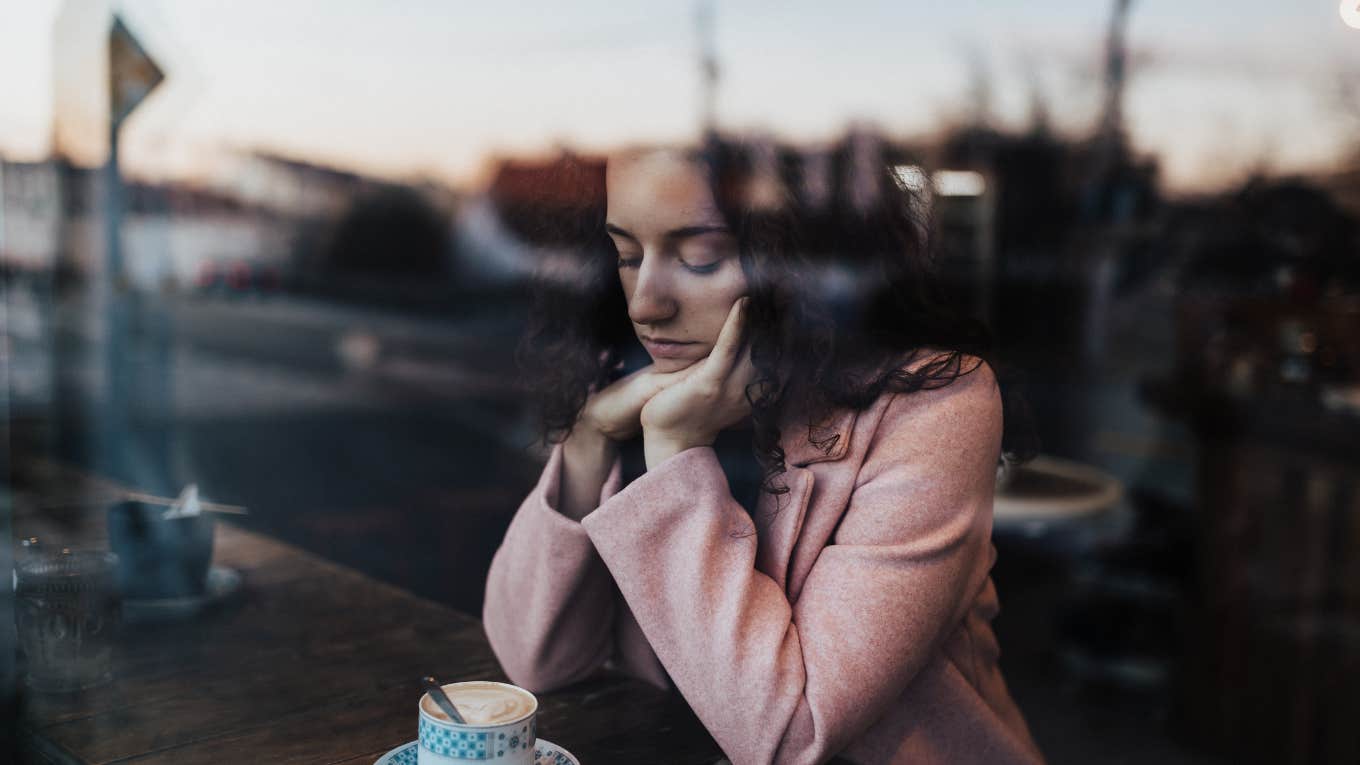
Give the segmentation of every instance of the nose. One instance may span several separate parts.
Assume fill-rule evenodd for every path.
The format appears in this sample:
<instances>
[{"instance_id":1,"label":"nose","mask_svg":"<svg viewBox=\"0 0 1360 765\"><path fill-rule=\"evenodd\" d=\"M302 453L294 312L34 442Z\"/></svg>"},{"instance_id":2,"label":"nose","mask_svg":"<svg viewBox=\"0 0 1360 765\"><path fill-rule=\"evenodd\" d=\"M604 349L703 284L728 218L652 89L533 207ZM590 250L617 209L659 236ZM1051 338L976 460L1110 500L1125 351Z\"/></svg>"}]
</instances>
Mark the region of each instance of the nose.
<instances>
[{"instance_id":1,"label":"nose","mask_svg":"<svg viewBox=\"0 0 1360 765\"><path fill-rule=\"evenodd\" d=\"M678 304L672 292L668 277L661 265L660 259L655 257L644 257L639 267L635 284L628 301L628 310L631 321L638 324L658 324L673 318L678 309Z\"/></svg>"}]
</instances>

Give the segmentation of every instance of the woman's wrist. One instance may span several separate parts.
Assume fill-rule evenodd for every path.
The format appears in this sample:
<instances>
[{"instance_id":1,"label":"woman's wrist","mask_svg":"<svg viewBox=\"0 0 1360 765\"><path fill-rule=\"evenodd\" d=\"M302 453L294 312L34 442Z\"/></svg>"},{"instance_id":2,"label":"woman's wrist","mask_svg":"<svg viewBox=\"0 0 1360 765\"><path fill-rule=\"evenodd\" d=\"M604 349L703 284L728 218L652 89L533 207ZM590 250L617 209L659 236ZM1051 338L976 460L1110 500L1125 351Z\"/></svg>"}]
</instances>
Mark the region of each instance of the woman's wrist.
<instances>
[{"instance_id":1,"label":"woman's wrist","mask_svg":"<svg viewBox=\"0 0 1360 765\"><path fill-rule=\"evenodd\" d=\"M712 445L714 438L695 434L676 434L644 429L643 438L645 464L649 471L670 457L692 448Z\"/></svg>"},{"instance_id":2,"label":"woman's wrist","mask_svg":"<svg viewBox=\"0 0 1360 765\"><path fill-rule=\"evenodd\" d=\"M617 454L617 444L597 431L586 427L577 426L563 443L563 478L558 511L569 517L579 521L596 508L601 491Z\"/></svg>"},{"instance_id":3,"label":"woman's wrist","mask_svg":"<svg viewBox=\"0 0 1360 765\"><path fill-rule=\"evenodd\" d=\"M583 456L592 456L603 453L608 453L611 449L616 447L616 443L601 431L584 421L578 421L563 443L565 448L571 449L576 453Z\"/></svg>"}]
</instances>

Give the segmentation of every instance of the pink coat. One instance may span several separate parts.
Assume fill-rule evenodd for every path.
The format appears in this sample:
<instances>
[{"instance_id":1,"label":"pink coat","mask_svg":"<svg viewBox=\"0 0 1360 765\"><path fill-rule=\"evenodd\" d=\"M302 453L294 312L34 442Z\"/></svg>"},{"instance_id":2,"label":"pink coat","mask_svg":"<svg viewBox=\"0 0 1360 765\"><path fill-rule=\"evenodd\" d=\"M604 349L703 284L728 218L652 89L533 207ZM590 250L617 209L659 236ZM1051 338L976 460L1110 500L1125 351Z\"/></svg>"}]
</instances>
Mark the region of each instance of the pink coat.
<instances>
[{"instance_id":1,"label":"pink coat","mask_svg":"<svg viewBox=\"0 0 1360 765\"><path fill-rule=\"evenodd\" d=\"M578 523L557 512L562 450L555 447L537 486L515 515L489 572L483 621L492 646L511 681L534 691L548 691L586 677L607 662L664 688L674 684L734 764L824 762L837 754L860 763L1034 763L1043 761L998 669L999 649L990 625L999 605L989 574L996 553L990 541L994 481L1003 425L995 378L985 366L942 389L885 396L863 412L846 412L810 435L806 426L783 428L788 494L762 494L753 520L731 496L725 475L712 448L693 448L673 456L622 489L619 463L604 486L599 507Z\"/></svg>"}]
</instances>

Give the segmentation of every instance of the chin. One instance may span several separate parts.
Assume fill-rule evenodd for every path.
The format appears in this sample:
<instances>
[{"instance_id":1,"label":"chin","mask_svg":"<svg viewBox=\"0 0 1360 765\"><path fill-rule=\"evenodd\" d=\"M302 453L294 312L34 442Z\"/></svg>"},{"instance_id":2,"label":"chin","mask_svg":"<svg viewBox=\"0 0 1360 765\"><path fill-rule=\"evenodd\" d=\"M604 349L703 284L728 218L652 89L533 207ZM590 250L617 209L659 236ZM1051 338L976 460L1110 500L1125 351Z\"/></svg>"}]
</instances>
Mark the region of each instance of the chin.
<instances>
[{"instance_id":1,"label":"chin","mask_svg":"<svg viewBox=\"0 0 1360 765\"><path fill-rule=\"evenodd\" d=\"M654 367L657 372L666 373L678 371L686 368L695 363L695 360L687 359L663 358L653 360Z\"/></svg>"}]
</instances>

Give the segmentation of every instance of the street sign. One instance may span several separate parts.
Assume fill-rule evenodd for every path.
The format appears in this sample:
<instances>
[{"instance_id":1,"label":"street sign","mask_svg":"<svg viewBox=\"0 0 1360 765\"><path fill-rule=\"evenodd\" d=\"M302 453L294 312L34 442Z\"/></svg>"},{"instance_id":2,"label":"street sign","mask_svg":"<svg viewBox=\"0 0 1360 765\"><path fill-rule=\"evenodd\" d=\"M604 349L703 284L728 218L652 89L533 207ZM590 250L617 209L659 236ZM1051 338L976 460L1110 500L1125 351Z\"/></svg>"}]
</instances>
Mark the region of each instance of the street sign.
<instances>
[{"instance_id":1,"label":"street sign","mask_svg":"<svg viewBox=\"0 0 1360 765\"><path fill-rule=\"evenodd\" d=\"M115 14L109 35L109 74L110 118L113 125L118 126L135 109L164 78L162 70L148 54L119 17Z\"/></svg>"}]
</instances>

